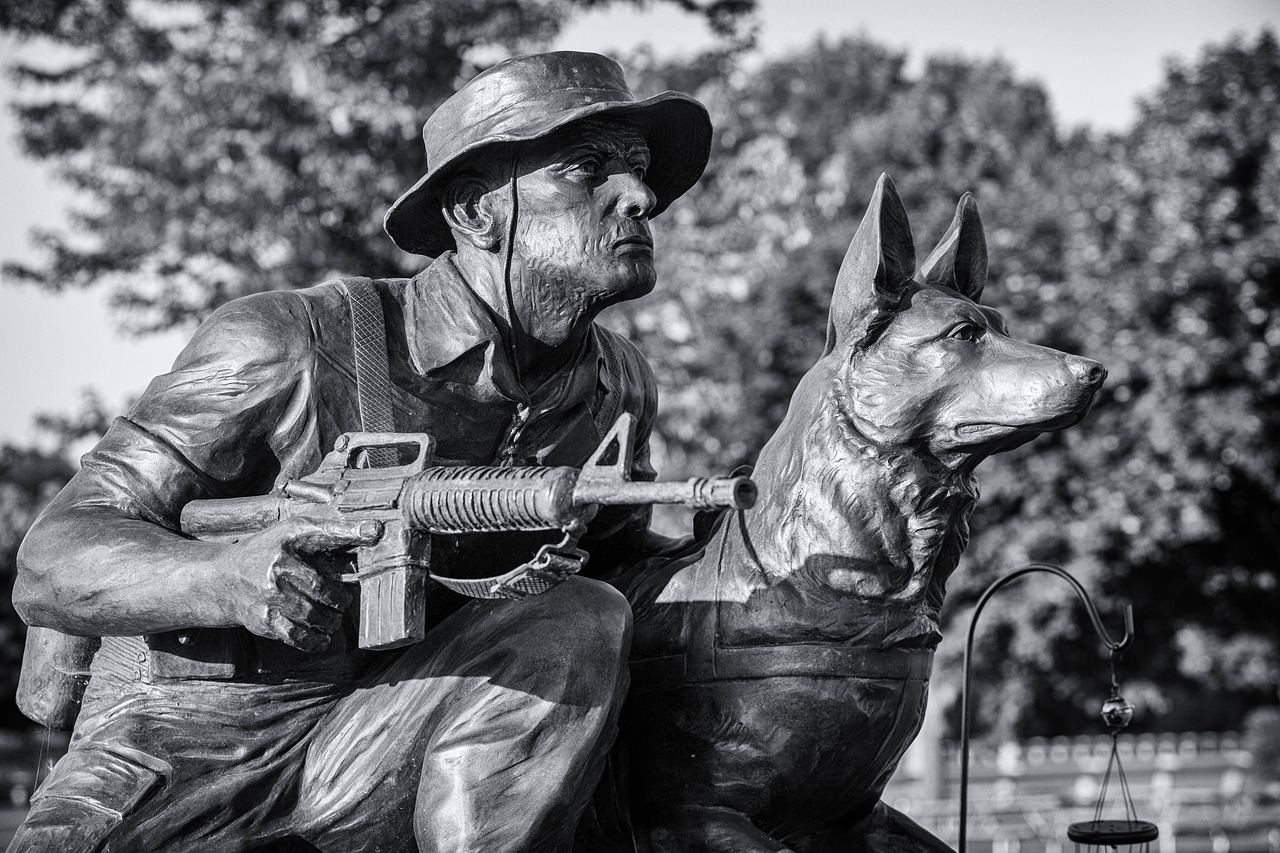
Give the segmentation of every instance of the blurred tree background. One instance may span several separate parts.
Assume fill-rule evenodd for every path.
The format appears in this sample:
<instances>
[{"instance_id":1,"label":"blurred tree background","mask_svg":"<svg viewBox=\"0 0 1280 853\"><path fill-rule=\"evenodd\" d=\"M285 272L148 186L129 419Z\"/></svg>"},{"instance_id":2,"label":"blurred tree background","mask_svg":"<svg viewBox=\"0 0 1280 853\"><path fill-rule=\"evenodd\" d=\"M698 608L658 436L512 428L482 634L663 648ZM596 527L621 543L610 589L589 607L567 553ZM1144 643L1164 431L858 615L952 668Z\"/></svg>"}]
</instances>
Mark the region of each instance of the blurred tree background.
<instances>
[{"instance_id":1,"label":"blurred tree background","mask_svg":"<svg viewBox=\"0 0 1280 853\"><path fill-rule=\"evenodd\" d=\"M660 290L609 318L649 354L664 390L656 451L665 477L749 463L784 413L793 386L821 349L831 282L879 172L891 173L912 216L920 258L941 234L962 191L973 190L983 211L993 266L985 300L1005 313L1014 335L1100 359L1112 373L1093 414L1082 425L986 463L972 546L951 583L949 656L980 590L1000 572L1034 559L1062 563L1099 595L1108 624L1119 627L1119 600L1134 602L1140 634L1123 674L1147 730L1238 728L1250 709L1276 704L1280 672L1278 561L1280 532L1280 52L1273 34L1207 47L1194 63L1171 66L1126 133L1062 132L1044 90L1001 61L934 56L909 75L905 55L866 38L824 42L767 63L752 54L752 0L669 0L712 23L722 41L715 52L672 62L643 51L623 59L635 91L689 90L709 105L717 131L711 163L700 185L658 222ZM9 277L45 288L94 287L110 291L119 326L138 333L193 324L225 300L262 289L305 286L336 274L405 275L423 262L398 252L380 230L382 212L421 172L420 122L453 89L489 63L545 45L574 13L606 0L465 0L449 3L251 0L170 4L49 1L0 5L0 29L58 49L10 66L23 92L16 109L27 154L48 161L85 198L67 233L42 232L43 261L5 269ZM988 611L979 646L978 714L998 737L1090 731L1107 681L1096 643L1070 590L1033 578ZM6 446L0 453L0 570L11 584L15 546L37 508L73 470L62 453ZM108 414L91 398L82 412L46 423L63 444L101 428ZM22 632L6 600L0 616L0 655L10 697Z\"/></svg>"}]
</instances>

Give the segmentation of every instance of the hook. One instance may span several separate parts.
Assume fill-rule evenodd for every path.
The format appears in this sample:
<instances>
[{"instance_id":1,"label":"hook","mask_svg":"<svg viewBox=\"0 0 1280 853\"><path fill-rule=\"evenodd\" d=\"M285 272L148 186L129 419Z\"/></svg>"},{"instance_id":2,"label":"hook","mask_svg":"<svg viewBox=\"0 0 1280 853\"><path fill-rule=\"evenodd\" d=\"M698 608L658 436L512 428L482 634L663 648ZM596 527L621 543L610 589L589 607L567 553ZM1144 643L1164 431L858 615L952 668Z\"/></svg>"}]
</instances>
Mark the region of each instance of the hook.
<instances>
[{"instance_id":1,"label":"hook","mask_svg":"<svg viewBox=\"0 0 1280 853\"><path fill-rule=\"evenodd\" d=\"M970 714L969 708L970 666L978 617L993 594L1008 583L1030 573L1043 572L1054 574L1068 581L1085 607L1096 633L1110 653L1110 665L1113 697L1118 694L1119 687L1116 672L1116 663L1119 656L1131 643L1134 637L1133 605L1126 603L1124 611L1124 634L1118 642L1113 640L1102 623L1096 608L1084 587L1075 577L1060 567L1046 563L1031 563L1023 567L1010 571L993 582L979 598L970 621L963 661L961 701L961 757L959 853L967 853L967 812L969 764Z\"/></svg>"}]
</instances>

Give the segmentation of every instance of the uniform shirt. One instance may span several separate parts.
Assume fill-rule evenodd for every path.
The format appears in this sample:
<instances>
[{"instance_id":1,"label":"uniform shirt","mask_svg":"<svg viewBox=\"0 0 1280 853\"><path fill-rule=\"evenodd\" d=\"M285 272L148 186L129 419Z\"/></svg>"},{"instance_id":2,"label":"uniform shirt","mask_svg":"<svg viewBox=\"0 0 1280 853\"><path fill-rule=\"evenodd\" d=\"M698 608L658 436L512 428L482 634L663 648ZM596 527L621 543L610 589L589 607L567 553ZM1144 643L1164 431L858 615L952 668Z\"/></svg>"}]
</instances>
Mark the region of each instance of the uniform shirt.
<instances>
[{"instance_id":1,"label":"uniform shirt","mask_svg":"<svg viewBox=\"0 0 1280 853\"><path fill-rule=\"evenodd\" d=\"M311 473L341 433L360 429L350 315L344 289L333 281L304 290L260 293L226 303L201 326L168 373L154 379L127 417L118 419L102 441L83 459L77 485L81 505L99 503L177 531L182 507L190 500L264 494L286 481ZM376 281L385 316L394 421L397 430L433 434L438 462L463 464L582 465L623 411L636 417L633 479L653 479L647 443L656 407L656 384L644 357L625 339L594 324L569 362L540 387L526 390L519 384L491 311L465 281L448 253L415 278ZM353 650L349 637L324 656L309 655L237 630L203 629L192 646L178 646L172 634L148 638L161 674L182 677L236 677L247 673L311 668L320 658ZM626 537L648 526L648 510L622 509L599 513L583 541L587 548L604 537ZM476 575L494 574L506 567L465 565L493 557L484 537L453 551L456 562ZM518 536L504 550L525 546Z\"/></svg>"}]
</instances>

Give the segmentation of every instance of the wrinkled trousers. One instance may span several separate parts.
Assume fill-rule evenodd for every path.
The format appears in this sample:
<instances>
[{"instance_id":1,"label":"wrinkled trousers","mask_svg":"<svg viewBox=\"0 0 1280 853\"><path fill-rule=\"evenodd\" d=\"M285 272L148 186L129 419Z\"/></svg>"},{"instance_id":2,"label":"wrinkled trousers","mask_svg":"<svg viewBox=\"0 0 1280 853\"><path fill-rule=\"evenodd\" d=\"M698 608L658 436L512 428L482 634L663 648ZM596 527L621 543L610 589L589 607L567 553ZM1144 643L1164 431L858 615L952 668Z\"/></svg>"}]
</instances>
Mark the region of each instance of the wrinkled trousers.
<instances>
[{"instance_id":1,"label":"wrinkled trousers","mask_svg":"<svg viewBox=\"0 0 1280 853\"><path fill-rule=\"evenodd\" d=\"M470 851L568 851L577 821L602 771L628 681L626 661L631 629L630 609L621 594L597 581L575 577L542 595L520 601L472 601L431 630L426 638L367 673L277 683L180 680L91 687L70 750L33 797L32 808L9 849L11 853L110 853L320 851L459 853ZM112 688L125 690L103 701Z\"/></svg>"}]
</instances>

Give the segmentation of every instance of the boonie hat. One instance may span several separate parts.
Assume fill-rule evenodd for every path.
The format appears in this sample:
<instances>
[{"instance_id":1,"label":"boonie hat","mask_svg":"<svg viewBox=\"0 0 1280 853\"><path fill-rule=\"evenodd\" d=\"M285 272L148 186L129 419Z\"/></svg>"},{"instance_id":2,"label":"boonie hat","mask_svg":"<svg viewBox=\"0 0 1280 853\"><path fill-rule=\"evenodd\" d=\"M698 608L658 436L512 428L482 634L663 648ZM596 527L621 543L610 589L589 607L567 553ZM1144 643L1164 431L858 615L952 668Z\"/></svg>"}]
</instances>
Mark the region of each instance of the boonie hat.
<instances>
[{"instance_id":1,"label":"boonie hat","mask_svg":"<svg viewBox=\"0 0 1280 853\"><path fill-rule=\"evenodd\" d=\"M668 91L640 101L631 94L618 63L595 53L562 51L511 58L480 73L447 100L429 117L423 129L428 172L393 204L385 216L384 228L397 246L408 252L433 257L456 247L436 195L452 169L480 149L497 144L536 140L576 120L602 115L625 116L644 135L652 158L644 179L657 198L651 216L657 216L699 179L709 158L712 127L706 108L689 95Z\"/></svg>"}]
</instances>

